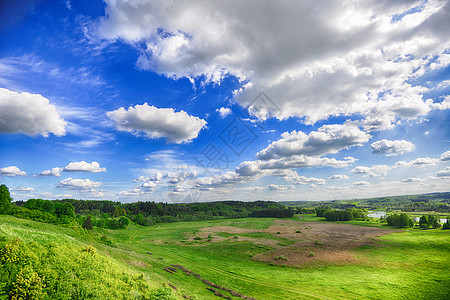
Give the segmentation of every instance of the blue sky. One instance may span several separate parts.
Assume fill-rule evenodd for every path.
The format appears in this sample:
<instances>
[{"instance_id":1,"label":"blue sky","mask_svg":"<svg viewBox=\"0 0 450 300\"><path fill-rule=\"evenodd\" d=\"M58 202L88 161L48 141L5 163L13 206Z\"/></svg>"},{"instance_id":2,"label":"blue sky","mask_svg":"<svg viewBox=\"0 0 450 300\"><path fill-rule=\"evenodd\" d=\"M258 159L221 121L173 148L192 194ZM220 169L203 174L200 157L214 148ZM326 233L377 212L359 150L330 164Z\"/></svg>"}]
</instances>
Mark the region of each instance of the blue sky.
<instances>
[{"instance_id":1,"label":"blue sky","mask_svg":"<svg viewBox=\"0 0 450 300\"><path fill-rule=\"evenodd\" d=\"M110 199L124 202L143 201L185 202L223 200L323 200L448 191L450 180L450 92L450 4L446 1L369 1L362 3L327 1L317 3L306 1L276 2L242 1L2 1L0 12L0 181L9 187L14 199L45 198Z\"/></svg>"}]
</instances>

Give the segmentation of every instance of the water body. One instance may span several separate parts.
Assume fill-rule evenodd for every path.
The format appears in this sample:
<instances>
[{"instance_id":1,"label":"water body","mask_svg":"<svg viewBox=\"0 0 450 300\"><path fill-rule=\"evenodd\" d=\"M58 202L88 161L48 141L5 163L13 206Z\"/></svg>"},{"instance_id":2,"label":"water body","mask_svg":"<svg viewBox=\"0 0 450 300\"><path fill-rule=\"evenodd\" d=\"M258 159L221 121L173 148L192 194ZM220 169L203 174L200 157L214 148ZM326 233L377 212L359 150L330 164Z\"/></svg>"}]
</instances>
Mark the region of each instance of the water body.
<instances>
[{"instance_id":1,"label":"water body","mask_svg":"<svg viewBox=\"0 0 450 300\"><path fill-rule=\"evenodd\" d=\"M378 219L382 217L385 218L386 216L386 212L382 211L369 211L368 217L376 218Z\"/></svg>"}]
</instances>

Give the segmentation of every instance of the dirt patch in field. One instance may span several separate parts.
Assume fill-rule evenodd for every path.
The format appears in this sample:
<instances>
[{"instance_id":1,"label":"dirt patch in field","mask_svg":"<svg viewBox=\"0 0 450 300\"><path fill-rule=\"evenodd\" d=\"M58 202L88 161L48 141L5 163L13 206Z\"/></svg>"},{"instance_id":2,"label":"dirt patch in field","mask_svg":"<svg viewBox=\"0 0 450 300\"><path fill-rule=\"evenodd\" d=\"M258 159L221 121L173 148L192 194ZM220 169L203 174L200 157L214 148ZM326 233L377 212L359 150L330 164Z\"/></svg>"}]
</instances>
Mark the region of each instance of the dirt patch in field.
<instances>
[{"instance_id":1,"label":"dirt patch in field","mask_svg":"<svg viewBox=\"0 0 450 300\"><path fill-rule=\"evenodd\" d=\"M208 227L199 229L201 233L202 232L223 232L233 234L251 233L256 232L264 232L260 230L250 229L240 228L228 226L215 226L213 227Z\"/></svg>"},{"instance_id":2,"label":"dirt patch in field","mask_svg":"<svg viewBox=\"0 0 450 300\"><path fill-rule=\"evenodd\" d=\"M122 260L126 263L131 266L139 268L147 268L150 266L144 262L137 260Z\"/></svg>"},{"instance_id":3,"label":"dirt patch in field","mask_svg":"<svg viewBox=\"0 0 450 300\"><path fill-rule=\"evenodd\" d=\"M357 260L351 250L363 246L373 244L376 238L389 233L397 232L397 231L372 227L359 226L344 224L333 223L301 222L289 220L276 220L273 225L266 229L246 229L227 226L218 226L203 228L197 234L199 235L223 232L231 234L256 233L269 233L276 237L287 239L295 243L288 246L279 246L277 240L258 238L251 238L239 236L235 241L250 241L256 244L273 246L276 248L268 252L256 255L252 259L278 265L297 266L301 266L324 263L341 264L355 263Z\"/></svg>"}]
</instances>

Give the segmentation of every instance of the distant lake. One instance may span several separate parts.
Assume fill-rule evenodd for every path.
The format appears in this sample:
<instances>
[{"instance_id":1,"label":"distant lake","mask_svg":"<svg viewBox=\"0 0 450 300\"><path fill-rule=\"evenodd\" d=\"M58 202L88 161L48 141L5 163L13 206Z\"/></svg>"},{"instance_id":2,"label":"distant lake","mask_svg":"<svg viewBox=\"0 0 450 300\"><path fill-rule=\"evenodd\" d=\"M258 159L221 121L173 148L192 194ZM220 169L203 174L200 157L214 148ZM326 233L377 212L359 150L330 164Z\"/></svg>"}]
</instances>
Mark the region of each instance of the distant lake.
<instances>
[{"instance_id":1,"label":"distant lake","mask_svg":"<svg viewBox=\"0 0 450 300\"><path fill-rule=\"evenodd\" d=\"M368 217L378 218L378 219L382 217L385 217L386 216L386 212L382 211L375 211L373 212L369 211Z\"/></svg>"}]
</instances>

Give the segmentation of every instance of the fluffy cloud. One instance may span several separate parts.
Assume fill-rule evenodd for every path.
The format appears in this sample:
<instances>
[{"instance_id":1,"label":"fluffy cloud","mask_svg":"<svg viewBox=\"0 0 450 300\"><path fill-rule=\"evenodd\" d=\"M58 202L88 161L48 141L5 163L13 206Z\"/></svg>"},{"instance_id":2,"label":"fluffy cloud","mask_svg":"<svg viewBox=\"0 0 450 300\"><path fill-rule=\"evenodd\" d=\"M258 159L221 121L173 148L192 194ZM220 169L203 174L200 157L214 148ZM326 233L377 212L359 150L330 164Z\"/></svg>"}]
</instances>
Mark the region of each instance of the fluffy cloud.
<instances>
[{"instance_id":1,"label":"fluffy cloud","mask_svg":"<svg viewBox=\"0 0 450 300\"><path fill-rule=\"evenodd\" d=\"M235 100L260 118L275 117L283 119L293 116L304 117L308 124L334 115L362 114L366 130L378 130L392 127L398 118L414 118L428 113L435 105L421 96L430 88L409 83L430 71L445 68L450 63L446 52L450 44L448 31L450 2L443 0L422 2L416 1L327 1L313 2L303 1L273 2L260 5L258 1L175 1L171 2L130 0L126 1L107 1L105 16L98 21L96 32L100 37L113 40L119 39L137 47L140 54L137 64L141 69L151 70L172 78L203 78L207 81L220 82L225 76L232 75L246 82L245 86L235 92ZM270 111L264 104L252 102L261 90L265 90L277 104L280 110ZM390 116L381 122L377 122L378 116Z\"/></svg>"},{"instance_id":2,"label":"fluffy cloud","mask_svg":"<svg viewBox=\"0 0 450 300\"><path fill-rule=\"evenodd\" d=\"M311 177L307 177L299 175L296 171L287 169L289 170L278 170L274 171L271 175L282 177L285 181L295 185L307 184L311 184L313 183L318 185L322 185L325 184L325 180L320 178Z\"/></svg>"},{"instance_id":3,"label":"fluffy cloud","mask_svg":"<svg viewBox=\"0 0 450 300\"><path fill-rule=\"evenodd\" d=\"M418 158L413 160L409 162L401 161L397 161L395 164L396 167L423 167L431 165L436 165L440 160L438 159L427 157L423 158Z\"/></svg>"},{"instance_id":4,"label":"fluffy cloud","mask_svg":"<svg viewBox=\"0 0 450 300\"><path fill-rule=\"evenodd\" d=\"M386 176L388 171L392 168L386 165L375 165L371 167L360 166L356 167L352 170L355 174L359 174L363 176L364 177L377 177Z\"/></svg>"},{"instance_id":5,"label":"fluffy cloud","mask_svg":"<svg viewBox=\"0 0 450 300\"><path fill-rule=\"evenodd\" d=\"M350 178L346 175L335 174L337 175L333 175L329 177L329 180L339 180L348 179Z\"/></svg>"},{"instance_id":6,"label":"fluffy cloud","mask_svg":"<svg viewBox=\"0 0 450 300\"><path fill-rule=\"evenodd\" d=\"M346 124L340 125L337 124L333 125L325 125L314 131L309 134L299 131L286 132L282 134L281 139L271 143L268 147L261 151L257 155L258 159L263 160L268 160L275 157L287 157L295 155L320 156L329 153L336 153L343 149L348 147L360 145L368 141L371 135L369 135L355 126Z\"/></svg>"},{"instance_id":7,"label":"fluffy cloud","mask_svg":"<svg viewBox=\"0 0 450 300\"><path fill-rule=\"evenodd\" d=\"M24 176L27 175L26 172L22 171L16 166L8 166L10 167L6 167L0 168L0 175L10 177L20 176Z\"/></svg>"},{"instance_id":8,"label":"fluffy cloud","mask_svg":"<svg viewBox=\"0 0 450 300\"><path fill-rule=\"evenodd\" d=\"M72 162L67 165L63 170L65 172L95 172L93 173L102 172L106 172L106 168L102 167L100 167L99 163L94 161L95 162L88 163L84 161L80 161L82 162Z\"/></svg>"},{"instance_id":9,"label":"fluffy cloud","mask_svg":"<svg viewBox=\"0 0 450 300\"><path fill-rule=\"evenodd\" d=\"M60 174L63 170L63 168L55 167L50 170L46 170L40 173L39 176L52 176L59 177L62 175Z\"/></svg>"},{"instance_id":10,"label":"fluffy cloud","mask_svg":"<svg viewBox=\"0 0 450 300\"><path fill-rule=\"evenodd\" d=\"M440 156L440 160L443 161L450 161L450 151L448 151L444 153Z\"/></svg>"},{"instance_id":11,"label":"fluffy cloud","mask_svg":"<svg viewBox=\"0 0 450 300\"><path fill-rule=\"evenodd\" d=\"M450 167L446 167L445 169L437 172L436 176L441 177L445 177L450 176Z\"/></svg>"},{"instance_id":12,"label":"fluffy cloud","mask_svg":"<svg viewBox=\"0 0 450 300\"><path fill-rule=\"evenodd\" d=\"M273 191L285 191L289 189L290 189L294 188L290 186L289 187L285 185L281 185L271 184L267 186L267 189Z\"/></svg>"},{"instance_id":13,"label":"fluffy cloud","mask_svg":"<svg viewBox=\"0 0 450 300\"><path fill-rule=\"evenodd\" d=\"M409 177L411 178L406 178L402 179L402 182L406 183L415 182L423 181L419 178Z\"/></svg>"},{"instance_id":14,"label":"fluffy cloud","mask_svg":"<svg viewBox=\"0 0 450 300\"><path fill-rule=\"evenodd\" d=\"M23 93L19 93L2 88L0 88L0 133L22 133L33 136L40 135L47 137L51 132L57 136L61 136L65 135L66 122L61 118L54 105L49 104L49 100L38 94Z\"/></svg>"},{"instance_id":15,"label":"fluffy cloud","mask_svg":"<svg viewBox=\"0 0 450 300\"><path fill-rule=\"evenodd\" d=\"M412 143L405 140L390 140L382 139L384 140L377 141L371 144L372 152L372 153L377 154L384 154L387 156L392 156L400 154L404 154L404 153L413 151L415 147L416 146Z\"/></svg>"},{"instance_id":16,"label":"fluffy cloud","mask_svg":"<svg viewBox=\"0 0 450 300\"><path fill-rule=\"evenodd\" d=\"M116 128L121 131L131 132L135 134L142 132L149 138L167 138L168 143L174 143L178 144L182 143L189 142L198 137L199 132L206 126L207 122L204 120L194 116L191 116L184 111L176 112L171 108L156 108L145 103L142 105L138 105L131 107L127 110L122 107L116 110L107 113L108 117L115 122Z\"/></svg>"},{"instance_id":17,"label":"fluffy cloud","mask_svg":"<svg viewBox=\"0 0 450 300\"><path fill-rule=\"evenodd\" d=\"M98 182L92 181L89 179L76 179L68 178L59 182L57 186L59 188L66 188L78 190L91 190L96 188L102 185L102 182Z\"/></svg>"},{"instance_id":18,"label":"fluffy cloud","mask_svg":"<svg viewBox=\"0 0 450 300\"><path fill-rule=\"evenodd\" d=\"M354 182L353 185L356 186L366 186L370 185L370 183L365 181L356 181L358 182Z\"/></svg>"},{"instance_id":19,"label":"fluffy cloud","mask_svg":"<svg viewBox=\"0 0 450 300\"><path fill-rule=\"evenodd\" d=\"M216 112L219 112L219 115L222 117L220 118L224 118L232 113L231 109L223 107L219 108L221 109L216 109Z\"/></svg>"},{"instance_id":20,"label":"fluffy cloud","mask_svg":"<svg viewBox=\"0 0 450 300\"><path fill-rule=\"evenodd\" d=\"M35 189L31 187L20 187L16 188L10 190L12 191L23 192L27 192L34 191Z\"/></svg>"}]
</instances>

